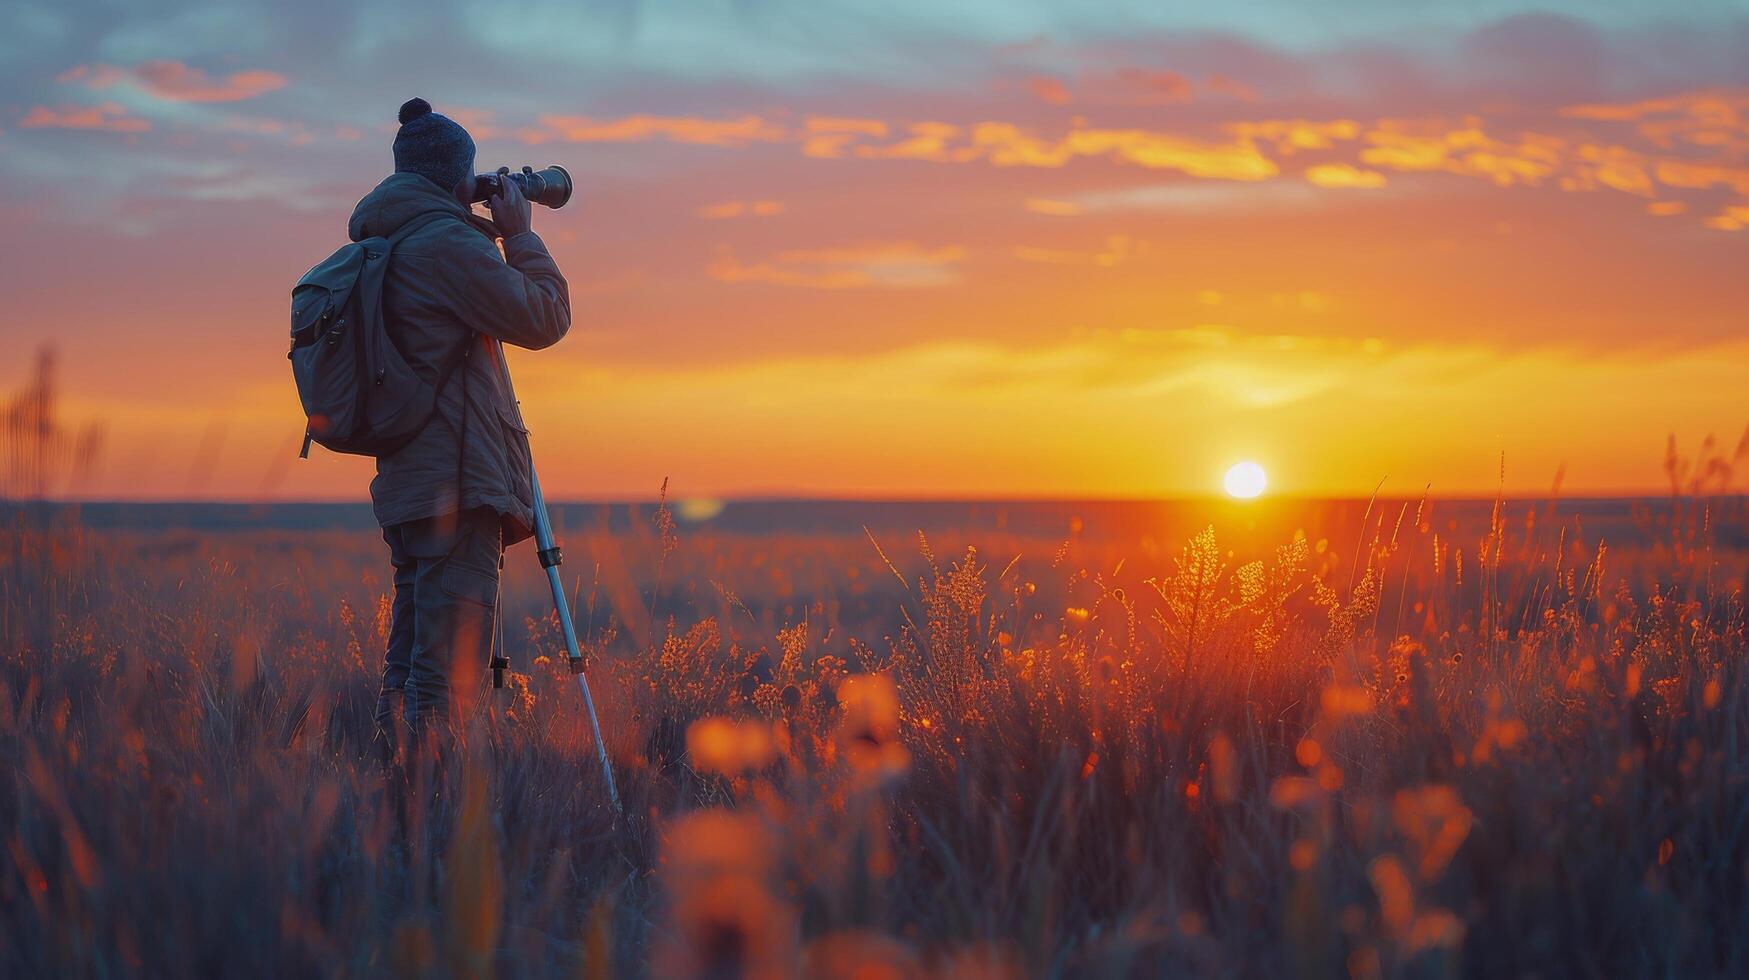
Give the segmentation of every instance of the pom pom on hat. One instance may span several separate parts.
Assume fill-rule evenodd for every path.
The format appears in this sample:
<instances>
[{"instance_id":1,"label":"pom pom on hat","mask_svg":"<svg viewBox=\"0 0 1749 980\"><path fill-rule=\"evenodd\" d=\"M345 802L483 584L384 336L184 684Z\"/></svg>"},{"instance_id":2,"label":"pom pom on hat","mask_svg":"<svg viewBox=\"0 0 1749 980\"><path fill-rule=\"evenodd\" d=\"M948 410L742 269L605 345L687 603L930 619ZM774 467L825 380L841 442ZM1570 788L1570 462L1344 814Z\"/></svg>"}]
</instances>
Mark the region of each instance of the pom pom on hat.
<instances>
[{"instance_id":1,"label":"pom pom on hat","mask_svg":"<svg viewBox=\"0 0 1749 980\"><path fill-rule=\"evenodd\" d=\"M399 110L398 117L398 122L403 125L415 118L432 112L432 107L425 99L415 97L403 103Z\"/></svg>"}]
</instances>

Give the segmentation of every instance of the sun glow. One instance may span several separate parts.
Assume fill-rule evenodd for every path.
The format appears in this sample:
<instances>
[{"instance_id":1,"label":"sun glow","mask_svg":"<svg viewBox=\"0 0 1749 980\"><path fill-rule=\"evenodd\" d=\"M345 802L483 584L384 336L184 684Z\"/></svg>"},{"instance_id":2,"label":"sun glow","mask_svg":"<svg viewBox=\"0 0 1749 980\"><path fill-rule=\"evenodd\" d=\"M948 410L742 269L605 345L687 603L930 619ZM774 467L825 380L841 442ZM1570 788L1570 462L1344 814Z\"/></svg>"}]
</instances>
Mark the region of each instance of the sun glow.
<instances>
[{"instance_id":1,"label":"sun glow","mask_svg":"<svg viewBox=\"0 0 1749 980\"><path fill-rule=\"evenodd\" d=\"M1241 461L1230 467L1223 478L1223 487L1229 496L1238 499L1252 499L1260 496L1267 487L1267 478L1264 470L1258 463L1251 461Z\"/></svg>"}]
</instances>

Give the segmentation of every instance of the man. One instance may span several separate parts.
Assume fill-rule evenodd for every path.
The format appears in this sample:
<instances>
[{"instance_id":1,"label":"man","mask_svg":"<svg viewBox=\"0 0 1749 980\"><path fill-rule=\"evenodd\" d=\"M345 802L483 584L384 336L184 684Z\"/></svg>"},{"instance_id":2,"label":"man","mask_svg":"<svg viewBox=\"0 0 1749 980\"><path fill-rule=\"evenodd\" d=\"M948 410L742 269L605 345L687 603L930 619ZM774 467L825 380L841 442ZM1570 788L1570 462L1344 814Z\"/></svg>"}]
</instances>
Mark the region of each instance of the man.
<instances>
[{"instance_id":1,"label":"man","mask_svg":"<svg viewBox=\"0 0 1749 980\"><path fill-rule=\"evenodd\" d=\"M359 202L349 222L352 241L409 230L394 246L383 288L383 314L388 336L417 371L441 381L435 413L426 427L405 447L379 459L371 497L394 567L393 619L375 718L389 756L396 754L404 717L416 736L448 733L471 700L492 647L502 549L532 534L531 464L527 438L497 344L543 350L564 337L571 321L567 284L542 241L531 229L531 208L514 181L502 180L489 202L491 222L472 214L475 144L464 128L415 98L402 106L393 147L395 171Z\"/></svg>"}]
</instances>

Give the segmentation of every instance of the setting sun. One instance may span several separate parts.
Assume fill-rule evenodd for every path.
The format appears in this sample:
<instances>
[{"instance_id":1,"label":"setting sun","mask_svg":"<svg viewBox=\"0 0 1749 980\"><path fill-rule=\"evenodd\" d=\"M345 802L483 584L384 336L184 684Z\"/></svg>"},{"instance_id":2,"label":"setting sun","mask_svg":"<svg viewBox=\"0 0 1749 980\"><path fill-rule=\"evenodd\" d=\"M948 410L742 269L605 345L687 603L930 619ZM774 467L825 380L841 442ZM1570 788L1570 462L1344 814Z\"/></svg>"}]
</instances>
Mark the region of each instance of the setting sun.
<instances>
[{"instance_id":1,"label":"setting sun","mask_svg":"<svg viewBox=\"0 0 1749 980\"><path fill-rule=\"evenodd\" d=\"M1260 496L1267 486L1267 477L1261 465L1252 461L1242 461L1229 468L1223 479L1223 487L1229 496L1239 499L1251 499Z\"/></svg>"}]
</instances>

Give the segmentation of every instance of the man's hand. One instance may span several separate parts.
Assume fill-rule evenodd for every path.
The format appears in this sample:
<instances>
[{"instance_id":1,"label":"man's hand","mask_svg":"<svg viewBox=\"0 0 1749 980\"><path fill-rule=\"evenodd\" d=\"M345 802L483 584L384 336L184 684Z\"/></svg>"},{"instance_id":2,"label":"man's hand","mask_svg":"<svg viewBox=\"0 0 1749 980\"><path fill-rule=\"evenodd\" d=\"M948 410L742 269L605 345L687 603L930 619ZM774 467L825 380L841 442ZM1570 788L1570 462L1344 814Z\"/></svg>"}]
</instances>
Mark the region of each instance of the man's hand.
<instances>
[{"instance_id":1,"label":"man's hand","mask_svg":"<svg viewBox=\"0 0 1749 980\"><path fill-rule=\"evenodd\" d=\"M508 167L501 167L498 172L499 176L497 191L487 200L494 222L506 239L531 230L531 206L517 183L509 179Z\"/></svg>"}]
</instances>

